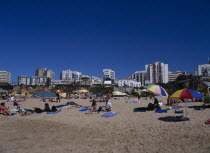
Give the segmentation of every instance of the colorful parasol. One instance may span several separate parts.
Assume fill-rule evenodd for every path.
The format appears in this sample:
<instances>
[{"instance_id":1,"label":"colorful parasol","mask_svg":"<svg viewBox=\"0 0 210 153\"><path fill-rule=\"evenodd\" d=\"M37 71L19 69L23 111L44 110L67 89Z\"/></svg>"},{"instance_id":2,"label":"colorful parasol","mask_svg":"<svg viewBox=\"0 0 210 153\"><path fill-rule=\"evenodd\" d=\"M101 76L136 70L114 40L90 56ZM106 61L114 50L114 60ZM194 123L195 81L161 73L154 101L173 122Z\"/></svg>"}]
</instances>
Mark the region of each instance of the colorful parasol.
<instances>
[{"instance_id":1,"label":"colorful parasol","mask_svg":"<svg viewBox=\"0 0 210 153\"><path fill-rule=\"evenodd\" d=\"M158 85L150 85L146 87L148 90L149 91L161 96L168 96L168 95L164 88Z\"/></svg>"},{"instance_id":2,"label":"colorful parasol","mask_svg":"<svg viewBox=\"0 0 210 153\"><path fill-rule=\"evenodd\" d=\"M189 89L182 89L177 91L173 94L171 94L173 95L169 97L171 98L186 99L199 98L204 98L204 96L197 92L197 91Z\"/></svg>"}]
</instances>

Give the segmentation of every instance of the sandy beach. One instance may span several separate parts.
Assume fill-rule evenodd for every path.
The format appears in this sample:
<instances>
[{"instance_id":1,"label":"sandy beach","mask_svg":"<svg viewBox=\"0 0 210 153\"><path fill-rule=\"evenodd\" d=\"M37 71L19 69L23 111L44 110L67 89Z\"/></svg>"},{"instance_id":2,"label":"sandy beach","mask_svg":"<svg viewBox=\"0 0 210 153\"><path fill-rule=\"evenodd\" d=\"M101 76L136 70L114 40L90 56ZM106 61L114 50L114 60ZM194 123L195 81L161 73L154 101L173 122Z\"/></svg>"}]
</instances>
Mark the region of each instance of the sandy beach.
<instances>
[{"instance_id":1,"label":"sandy beach","mask_svg":"<svg viewBox=\"0 0 210 153\"><path fill-rule=\"evenodd\" d=\"M195 110L191 108L187 109L189 121L177 122L166 122L158 119L161 117L174 116L174 110L170 110L166 113L155 113L154 111L140 112L134 112L135 108L143 107L147 107L148 103L154 101L152 100L141 99L144 103L126 103L125 99L116 100L114 99L109 100L113 106L113 112L119 112L119 114L113 117L108 118L100 117L104 112L89 114L86 112L80 112L78 108L63 108L62 111L57 114L48 114L44 113L25 116L20 116L19 114L12 116L6 116L0 115L0 153L67 153L71 152L76 153L155 153L163 152L170 153L206 153L210 152L210 125L204 124L205 121L210 118L210 109L200 110ZM30 108L37 107L44 108L44 103L38 99L31 98L24 102L19 103L21 108ZM62 99L60 103L48 102L50 106L64 104L69 101L73 101L84 106L92 106L88 99ZM16 108L12 103L6 102L6 105L11 109ZM193 102L186 105L190 106L201 105L202 103ZM106 103L97 103L99 107L100 105L104 106ZM182 102L179 106L186 106ZM165 98L162 102L166 103Z\"/></svg>"}]
</instances>

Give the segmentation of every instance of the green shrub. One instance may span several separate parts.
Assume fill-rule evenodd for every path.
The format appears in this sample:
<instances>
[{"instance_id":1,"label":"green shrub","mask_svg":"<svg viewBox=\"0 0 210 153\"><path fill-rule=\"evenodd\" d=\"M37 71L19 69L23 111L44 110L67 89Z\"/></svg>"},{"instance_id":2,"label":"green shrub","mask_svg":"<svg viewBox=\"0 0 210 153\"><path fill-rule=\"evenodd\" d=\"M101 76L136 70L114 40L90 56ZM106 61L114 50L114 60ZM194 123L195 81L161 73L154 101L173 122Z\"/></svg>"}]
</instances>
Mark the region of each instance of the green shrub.
<instances>
[{"instance_id":1,"label":"green shrub","mask_svg":"<svg viewBox=\"0 0 210 153\"><path fill-rule=\"evenodd\" d=\"M205 97L204 99L204 103L210 103L210 97Z\"/></svg>"}]
</instances>

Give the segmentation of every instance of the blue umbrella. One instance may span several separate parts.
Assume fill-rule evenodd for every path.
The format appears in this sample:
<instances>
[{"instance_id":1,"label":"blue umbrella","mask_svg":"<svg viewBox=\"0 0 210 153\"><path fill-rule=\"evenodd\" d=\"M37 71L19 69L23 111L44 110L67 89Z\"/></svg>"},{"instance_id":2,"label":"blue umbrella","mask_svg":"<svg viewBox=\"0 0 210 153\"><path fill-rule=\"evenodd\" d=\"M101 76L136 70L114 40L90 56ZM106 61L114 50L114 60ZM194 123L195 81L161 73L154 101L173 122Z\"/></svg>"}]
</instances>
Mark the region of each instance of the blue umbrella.
<instances>
[{"instance_id":1,"label":"blue umbrella","mask_svg":"<svg viewBox=\"0 0 210 153\"><path fill-rule=\"evenodd\" d=\"M46 91L42 91L34 94L32 95L36 97L47 98L57 98L56 94L52 92Z\"/></svg>"}]
</instances>

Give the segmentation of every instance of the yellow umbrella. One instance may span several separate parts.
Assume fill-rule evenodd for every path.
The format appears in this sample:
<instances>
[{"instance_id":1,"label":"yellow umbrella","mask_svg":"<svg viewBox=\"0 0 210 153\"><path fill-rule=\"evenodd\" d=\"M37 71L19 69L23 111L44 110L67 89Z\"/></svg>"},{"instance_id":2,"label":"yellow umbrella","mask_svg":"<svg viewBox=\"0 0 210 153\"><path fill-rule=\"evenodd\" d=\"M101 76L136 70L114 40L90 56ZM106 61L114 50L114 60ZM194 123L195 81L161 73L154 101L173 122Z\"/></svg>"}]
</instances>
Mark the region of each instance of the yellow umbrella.
<instances>
[{"instance_id":1,"label":"yellow umbrella","mask_svg":"<svg viewBox=\"0 0 210 153\"><path fill-rule=\"evenodd\" d=\"M79 90L79 93L86 93L90 91L86 90L82 89L84 90Z\"/></svg>"}]
</instances>

